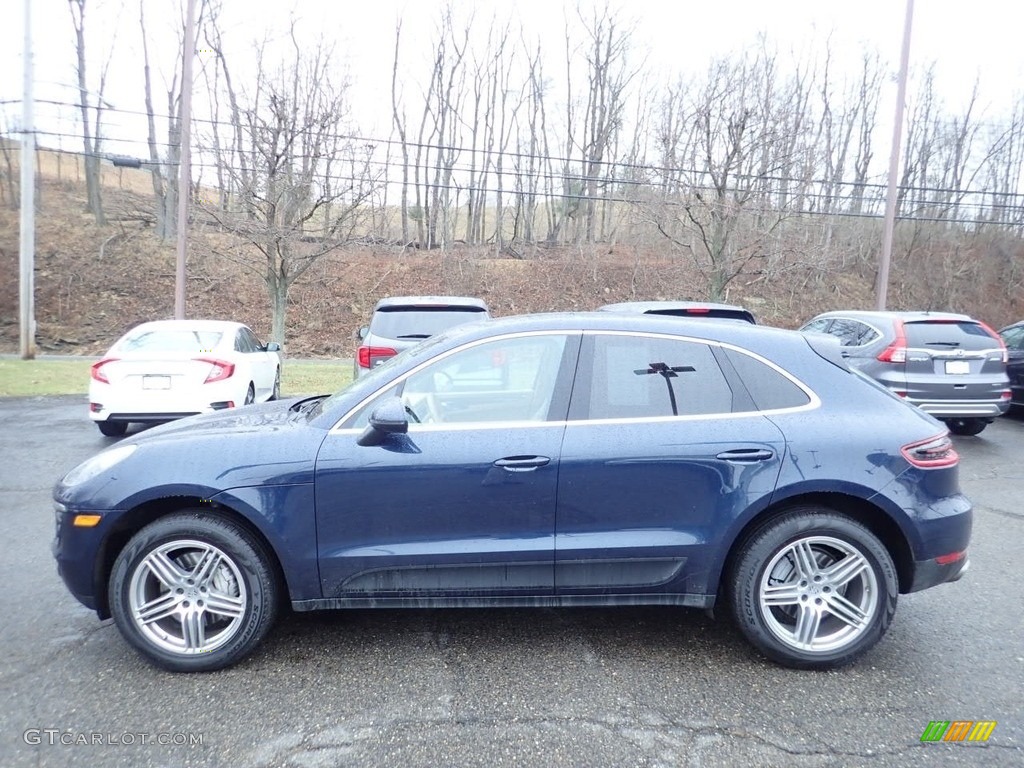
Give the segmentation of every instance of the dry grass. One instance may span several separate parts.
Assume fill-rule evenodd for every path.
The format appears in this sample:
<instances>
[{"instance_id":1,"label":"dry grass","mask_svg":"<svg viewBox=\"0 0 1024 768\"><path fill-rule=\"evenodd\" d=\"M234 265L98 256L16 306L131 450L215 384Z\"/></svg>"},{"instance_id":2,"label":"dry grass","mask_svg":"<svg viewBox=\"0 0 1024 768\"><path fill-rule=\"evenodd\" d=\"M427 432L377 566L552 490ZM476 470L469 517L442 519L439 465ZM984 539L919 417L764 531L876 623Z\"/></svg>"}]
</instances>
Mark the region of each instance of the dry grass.
<instances>
[{"instance_id":1,"label":"dry grass","mask_svg":"<svg viewBox=\"0 0 1024 768\"><path fill-rule=\"evenodd\" d=\"M89 370L94 359L83 358L79 360L0 360L0 397L88 394ZM300 395L332 393L351 383L353 373L351 363L308 363L293 361L285 361L282 373L282 395L288 397Z\"/></svg>"}]
</instances>

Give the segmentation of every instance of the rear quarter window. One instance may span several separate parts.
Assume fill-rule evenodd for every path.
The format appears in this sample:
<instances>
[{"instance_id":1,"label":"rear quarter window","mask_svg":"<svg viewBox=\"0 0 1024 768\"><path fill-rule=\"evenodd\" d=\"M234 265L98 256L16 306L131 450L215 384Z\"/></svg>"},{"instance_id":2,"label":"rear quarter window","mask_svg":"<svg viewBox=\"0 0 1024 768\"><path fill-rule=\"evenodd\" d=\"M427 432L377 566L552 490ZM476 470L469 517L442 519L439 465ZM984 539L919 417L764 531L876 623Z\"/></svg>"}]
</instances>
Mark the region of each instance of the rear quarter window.
<instances>
[{"instance_id":1,"label":"rear quarter window","mask_svg":"<svg viewBox=\"0 0 1024 768\"><path fill-rule=\"evenodd\" d=\"M733 349L725 349L727 357L746 387L757 410L773 410L798 407L808 404L810 399L806 392L791 380L775 369L747 354Z\"/></svg>"}]
</instances>

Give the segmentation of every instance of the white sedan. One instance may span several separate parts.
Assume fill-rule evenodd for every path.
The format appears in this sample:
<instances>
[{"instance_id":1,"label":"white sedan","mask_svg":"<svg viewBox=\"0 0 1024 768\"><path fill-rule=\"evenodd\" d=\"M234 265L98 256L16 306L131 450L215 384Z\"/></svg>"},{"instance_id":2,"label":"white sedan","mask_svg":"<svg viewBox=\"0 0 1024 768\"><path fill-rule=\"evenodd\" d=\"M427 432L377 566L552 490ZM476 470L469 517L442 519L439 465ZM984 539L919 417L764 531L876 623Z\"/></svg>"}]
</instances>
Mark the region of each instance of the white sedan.
<instances>
[{"instance_id":1,"label":"white sedan","mask_svg":"<svg viewBox=\"0 0 1024 768\"><path fill-rule=\"evenodd\" d=\"M233 321L171 320L144 323L132 329L114 344L103 358L92 366L89 394L89 415L104 436L123 435L130 422L160 422L279 398L281 362L278 343L262 344L248 327Z\"/></svg>"}]
</instances>

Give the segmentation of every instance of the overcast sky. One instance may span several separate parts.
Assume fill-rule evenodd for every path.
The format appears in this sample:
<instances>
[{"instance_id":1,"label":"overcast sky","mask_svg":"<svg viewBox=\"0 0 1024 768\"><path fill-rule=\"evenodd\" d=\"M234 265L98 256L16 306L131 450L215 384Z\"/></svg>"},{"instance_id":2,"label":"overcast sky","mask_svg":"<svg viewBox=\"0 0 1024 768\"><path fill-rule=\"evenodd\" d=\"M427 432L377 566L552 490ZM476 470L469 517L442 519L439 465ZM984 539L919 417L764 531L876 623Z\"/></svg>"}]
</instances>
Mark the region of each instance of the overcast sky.
<instances>
[{"instance_id":1,"label":"overcast sky","mask_svg":"<svg viewBox=\"0 0 1024 768\"><path fill-rule=\"evenodd\" d=\"M836 63L853 67L865 47L878 50L894 71L898 62L905 11L904 0L859 0L852 2L817 0L607 0L623 19L636 19L635 50L646 52L651 67L668 81L672 74L703 71L711 57L741 50L763 33L780 50L808 51L818 49L829 39ZM916 0L911 61L917 72L928 62L936 62L937 84L950 110L963 103L976 77L981 84L980 119L999 120L1020 96L1024 64L1024 49L1019 40L1024 24L1024 2L1017 0ZM356 111L370 116L390 78L392 44L396 20L401 17L406 40L429 38L444 2L430 0L224 0L223 26L228 46L251 50L251 40L283 33L290 14L295 15L308 35L321 30L336 39L338 50L350 65ZM115 47L107 100L122 109L143 109L137 0L89 0L87 22L93 83L106 50ZM36 98L75 101L74 38L67 0L32 0ZM450 0L458 19L472 8L483 22L493 15L518 19L534 34L551 41L552 53L559 55L564 13L572 13L577 3L546 0ZM20 100L22 63L22 0L6 0L0 34L0 100ZM181 0L145 0L155 52L172 51L177 41L174 25ZM5 118L19 121L19 104L4 104ZM62 129L74 133L73 115L67 114ZM882 102L883 114L892 114L892 98ZM40 120L57 118L39 106ZM111 125L107 133L113 135L119 126Z\"/></svg>"}]
</instances>

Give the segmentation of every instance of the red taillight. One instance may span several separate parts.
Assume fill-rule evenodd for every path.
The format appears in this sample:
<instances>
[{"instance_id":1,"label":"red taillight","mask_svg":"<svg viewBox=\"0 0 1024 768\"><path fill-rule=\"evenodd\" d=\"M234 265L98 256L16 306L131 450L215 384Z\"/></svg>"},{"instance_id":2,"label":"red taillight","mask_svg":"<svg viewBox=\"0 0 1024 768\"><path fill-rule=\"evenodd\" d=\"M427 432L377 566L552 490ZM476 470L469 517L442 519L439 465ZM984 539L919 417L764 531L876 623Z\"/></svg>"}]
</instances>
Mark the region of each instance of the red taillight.
<instances>
[{"instance_id":1,"label":"red taillight","mask_svg":"<svg viewBox=\"0 0 1024 768\"><path fill-rule=\"evenodd\" d=\"M101 368L109 363L116 362L119 358L106 358L94 363L91 367L91 378L102 383L110 383L108 378Z\"/></svg>"},{"instance_id":2,"label":"red taillight","mask_svg":"<svg viewBox=\"0 0 1024 768\"><path fill-rule=\"evenodd\" d=\"M686 311L687 314L709 314L711 309L707 308L687 308Z\"/></svg>"},{"instance_id":3,"label":"red taillight","mask_svg":"<svg viewBox=\"0 0 1024 768\"><path fill-rule=\"evenodd\" d=\"M937 436L903 446L901 450L902 455L915 467L924 468L937 468L954 466L959 462L959 457L948 435L944 433Z\"/></svg>"},{"instance_id":4,"label":"red taillight","mask_svg":"<svg viewBox=\"0 0 1024 768\"><path fill-rule=\"evenodd\" d=\"M371 359L387 357L393 356L397 354L396 349L380 347L360 346L357 351L357 361L359 366L367 369L371 367Z\"/></svg>"},{"instance_id":5,"label":"red taillight","mask_svg":"<svg viewBox=\"0 0 1024 768\"><path fill-rule=\"evenodd\" d=\"M966 551L957 551L959 552L954 552L934 558L935 562L939 565L946 565L960 561L966 557Z\"/></svg>"},{"instance_id":6,"label":"red taillight","mask_svg":"<svg viewBox=\"0 0 1024 768\"><path fill-rule=\"evenodd\" d=\"M1004 341L1001 336L985 323L983 322L979 322L980 326L999 343L1002 354L1002 360L1003 364L1008 364L1008 352Z\"/></svg>"},{"instance_id":7,"label":"red taillight","mask_svg":"<svg viewBox=\"0 0 1024 768\"><path fill-rule=\"evenodd\" d=\"M885 348L876 358L879 362L896 363L902 364L906 362L907 345L904 329L904 325L902 320L898 319L894 321L894 327L896 335L892 343Z\"/></svg>"},{"instance_id":8,"label":"red taillight","mask_svg":"<svg viewBox=\"0 0 1024 768\"><path fill-rule=\"evenodd\" d=\"M195 361L210 364L211 368L206 378L204 383L212 383L226 379L232 376L235 369L235 365L229 362L213 358L195 358Z\"/></svg>"},{"instance_id":9,"label":"red taillight","mask_svg":"<svg viewBox=\"0 0 1024 768\"><path fill-rule=\"evenodd\" d=\"M1003 390L999 399L1008 400L1012 399L1012 390Z\"/></svg>"}]
</instances>

